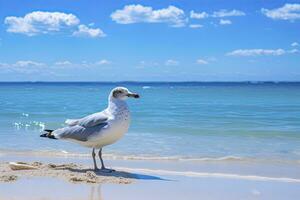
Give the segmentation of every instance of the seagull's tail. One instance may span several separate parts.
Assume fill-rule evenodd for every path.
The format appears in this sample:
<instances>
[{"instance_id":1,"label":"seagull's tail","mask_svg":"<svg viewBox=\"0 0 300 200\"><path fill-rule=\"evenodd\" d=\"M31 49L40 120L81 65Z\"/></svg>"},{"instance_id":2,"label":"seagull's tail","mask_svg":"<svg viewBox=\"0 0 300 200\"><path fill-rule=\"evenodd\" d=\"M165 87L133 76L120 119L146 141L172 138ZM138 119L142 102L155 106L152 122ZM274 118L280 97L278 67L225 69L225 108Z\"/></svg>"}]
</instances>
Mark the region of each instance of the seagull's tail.
<instances>
[{"instance_id":1,"label":"seagull's tail","mask_svg":"<svg viewBox=\"0 0 300 200\"><path fill-rule=\"evenodd\" d=\"M55 136L51 134L54 130L45 129L44 131L47 132L42 134L41 133L40 137L46 137L52 139L58 139L56 138L55 137Z\"/></svg>"}]
</instances>

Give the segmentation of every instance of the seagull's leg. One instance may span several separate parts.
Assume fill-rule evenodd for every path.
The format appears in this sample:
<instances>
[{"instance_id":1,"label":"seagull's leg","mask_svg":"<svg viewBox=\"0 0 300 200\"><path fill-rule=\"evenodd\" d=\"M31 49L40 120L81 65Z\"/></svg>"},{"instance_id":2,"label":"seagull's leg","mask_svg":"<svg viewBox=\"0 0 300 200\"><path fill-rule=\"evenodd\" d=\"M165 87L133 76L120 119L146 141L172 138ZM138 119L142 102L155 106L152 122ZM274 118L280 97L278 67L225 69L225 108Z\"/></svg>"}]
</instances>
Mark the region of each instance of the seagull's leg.
<instances>
[{"instance_id":1,"label":"seagull's leg","mask_svg":"<svg viewBox=\"0 0 300 200\"><path fill-rule=\"evenodd\" d=\"M99 170L97 166L95 157L96 155L94 147L92 153L92 154L94 165L94 169L95 171Z\"/></svg>"},{"instance_id":2,"label":"seagull's leg","mask_svg":"<svg viewBox=\"0 0 300 200\"><path fill-rule=\"evenodd\" d=\"M101 162L102 167L101 165L101 170L105 172L109 172L109 173L114 171L116 170L105 168L104 162L102 158L102 149L101 147L98 154Z\"/></svg>"},{"instance_id":3,"label":"seagull's leg","mask_svg":"<svg viewBox=\"0 0 300 200\"><path fill-rule=\"evenodd\" d=\"M104 163L104 162L102 158L102 148L100 148L98 153L101 163L101 169L106 169Z\"/></svg>"}]
</instances>

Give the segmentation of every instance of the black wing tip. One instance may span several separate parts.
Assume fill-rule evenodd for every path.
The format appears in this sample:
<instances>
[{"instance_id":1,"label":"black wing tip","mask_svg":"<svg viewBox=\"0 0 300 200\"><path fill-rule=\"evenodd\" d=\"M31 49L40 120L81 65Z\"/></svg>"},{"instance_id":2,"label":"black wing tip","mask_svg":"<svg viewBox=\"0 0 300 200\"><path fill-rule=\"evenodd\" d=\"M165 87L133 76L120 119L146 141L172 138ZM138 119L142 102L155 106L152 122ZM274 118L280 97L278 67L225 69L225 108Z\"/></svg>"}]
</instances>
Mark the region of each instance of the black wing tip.
<instances>
[{"instance_id":1,"label":"black wing tip","mask_svg":"<svg viewBox=\"0 0 300 200\"><path fill-rule=\"evenodd\" d=\"M44 137L52 139L58 139L54 137L56 136L50 134L54 131L53 130L45 129L44 131L48 133L44 133L40 135L40 137Z\"/></svg>"},{"instance_id":2,"label":"black wing tip","mask_svg":"<svg viewBox=\"0 0 300 200\"><path fill-rule=\"evenodd\" d=\"M41 137L49 137L47 136L48 134L48 133L44 133L39 136Z\"/></svg>"}]
</instances>

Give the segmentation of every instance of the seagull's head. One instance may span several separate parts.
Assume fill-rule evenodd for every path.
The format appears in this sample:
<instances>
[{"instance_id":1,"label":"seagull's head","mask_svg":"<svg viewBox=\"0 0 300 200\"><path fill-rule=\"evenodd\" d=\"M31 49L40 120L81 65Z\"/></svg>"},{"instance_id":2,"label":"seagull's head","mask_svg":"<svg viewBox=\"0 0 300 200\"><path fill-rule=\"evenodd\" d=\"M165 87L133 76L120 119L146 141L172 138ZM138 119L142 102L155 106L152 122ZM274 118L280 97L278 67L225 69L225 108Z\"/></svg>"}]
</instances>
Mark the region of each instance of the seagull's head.
<instances>
[{"instance_id":1,"label":"seagull's head","mask_svg":"<svg viewBox=\"0 0 300 200\"><path fill-rule=\"evenodd\" d=\"M135 98L139 98L140 97L137 93L133 93L128 90L127 88L123 87L117 87L113 89L110 94L110 98L124 100L128 98L129 97Z\"/></svg>"}]
</instances>

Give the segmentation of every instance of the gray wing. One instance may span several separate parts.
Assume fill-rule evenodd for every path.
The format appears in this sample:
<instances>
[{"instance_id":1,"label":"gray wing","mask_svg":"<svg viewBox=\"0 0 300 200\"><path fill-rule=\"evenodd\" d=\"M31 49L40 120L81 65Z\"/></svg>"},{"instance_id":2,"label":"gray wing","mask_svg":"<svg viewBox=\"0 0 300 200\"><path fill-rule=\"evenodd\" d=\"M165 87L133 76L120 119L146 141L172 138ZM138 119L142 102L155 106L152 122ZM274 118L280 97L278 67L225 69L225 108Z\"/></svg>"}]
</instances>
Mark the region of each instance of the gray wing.
<instances>
[{"instance_id":1,"label":"gray wing","mask_svg":"<svg viewBox=\"0 0 300 200\"><path fill-rule=\"evenodd\" d=\"M92 114L80 119L67 119L65 123L70 126L74 126L78 125L84 127L91 127L99 125L106 122L108 118L108 117L105 112L100 112Z\"/></svg>"},{"instance_id":2,"label":"gray wing","mask_svg":"<svg viewBox=\"0 0 300 200\"><path fill-rule=\"evenodd\" d=\"M54 138L63 139L68 139L80 141L84 142L87 141L92 136L96 134L99 134L100 131L107 126L107 123L100 123L102 124L91 127L86 128L82 126L78 125L67 127L55 130L52 134L56 137Z\"/></svg>"}]
</instances>

